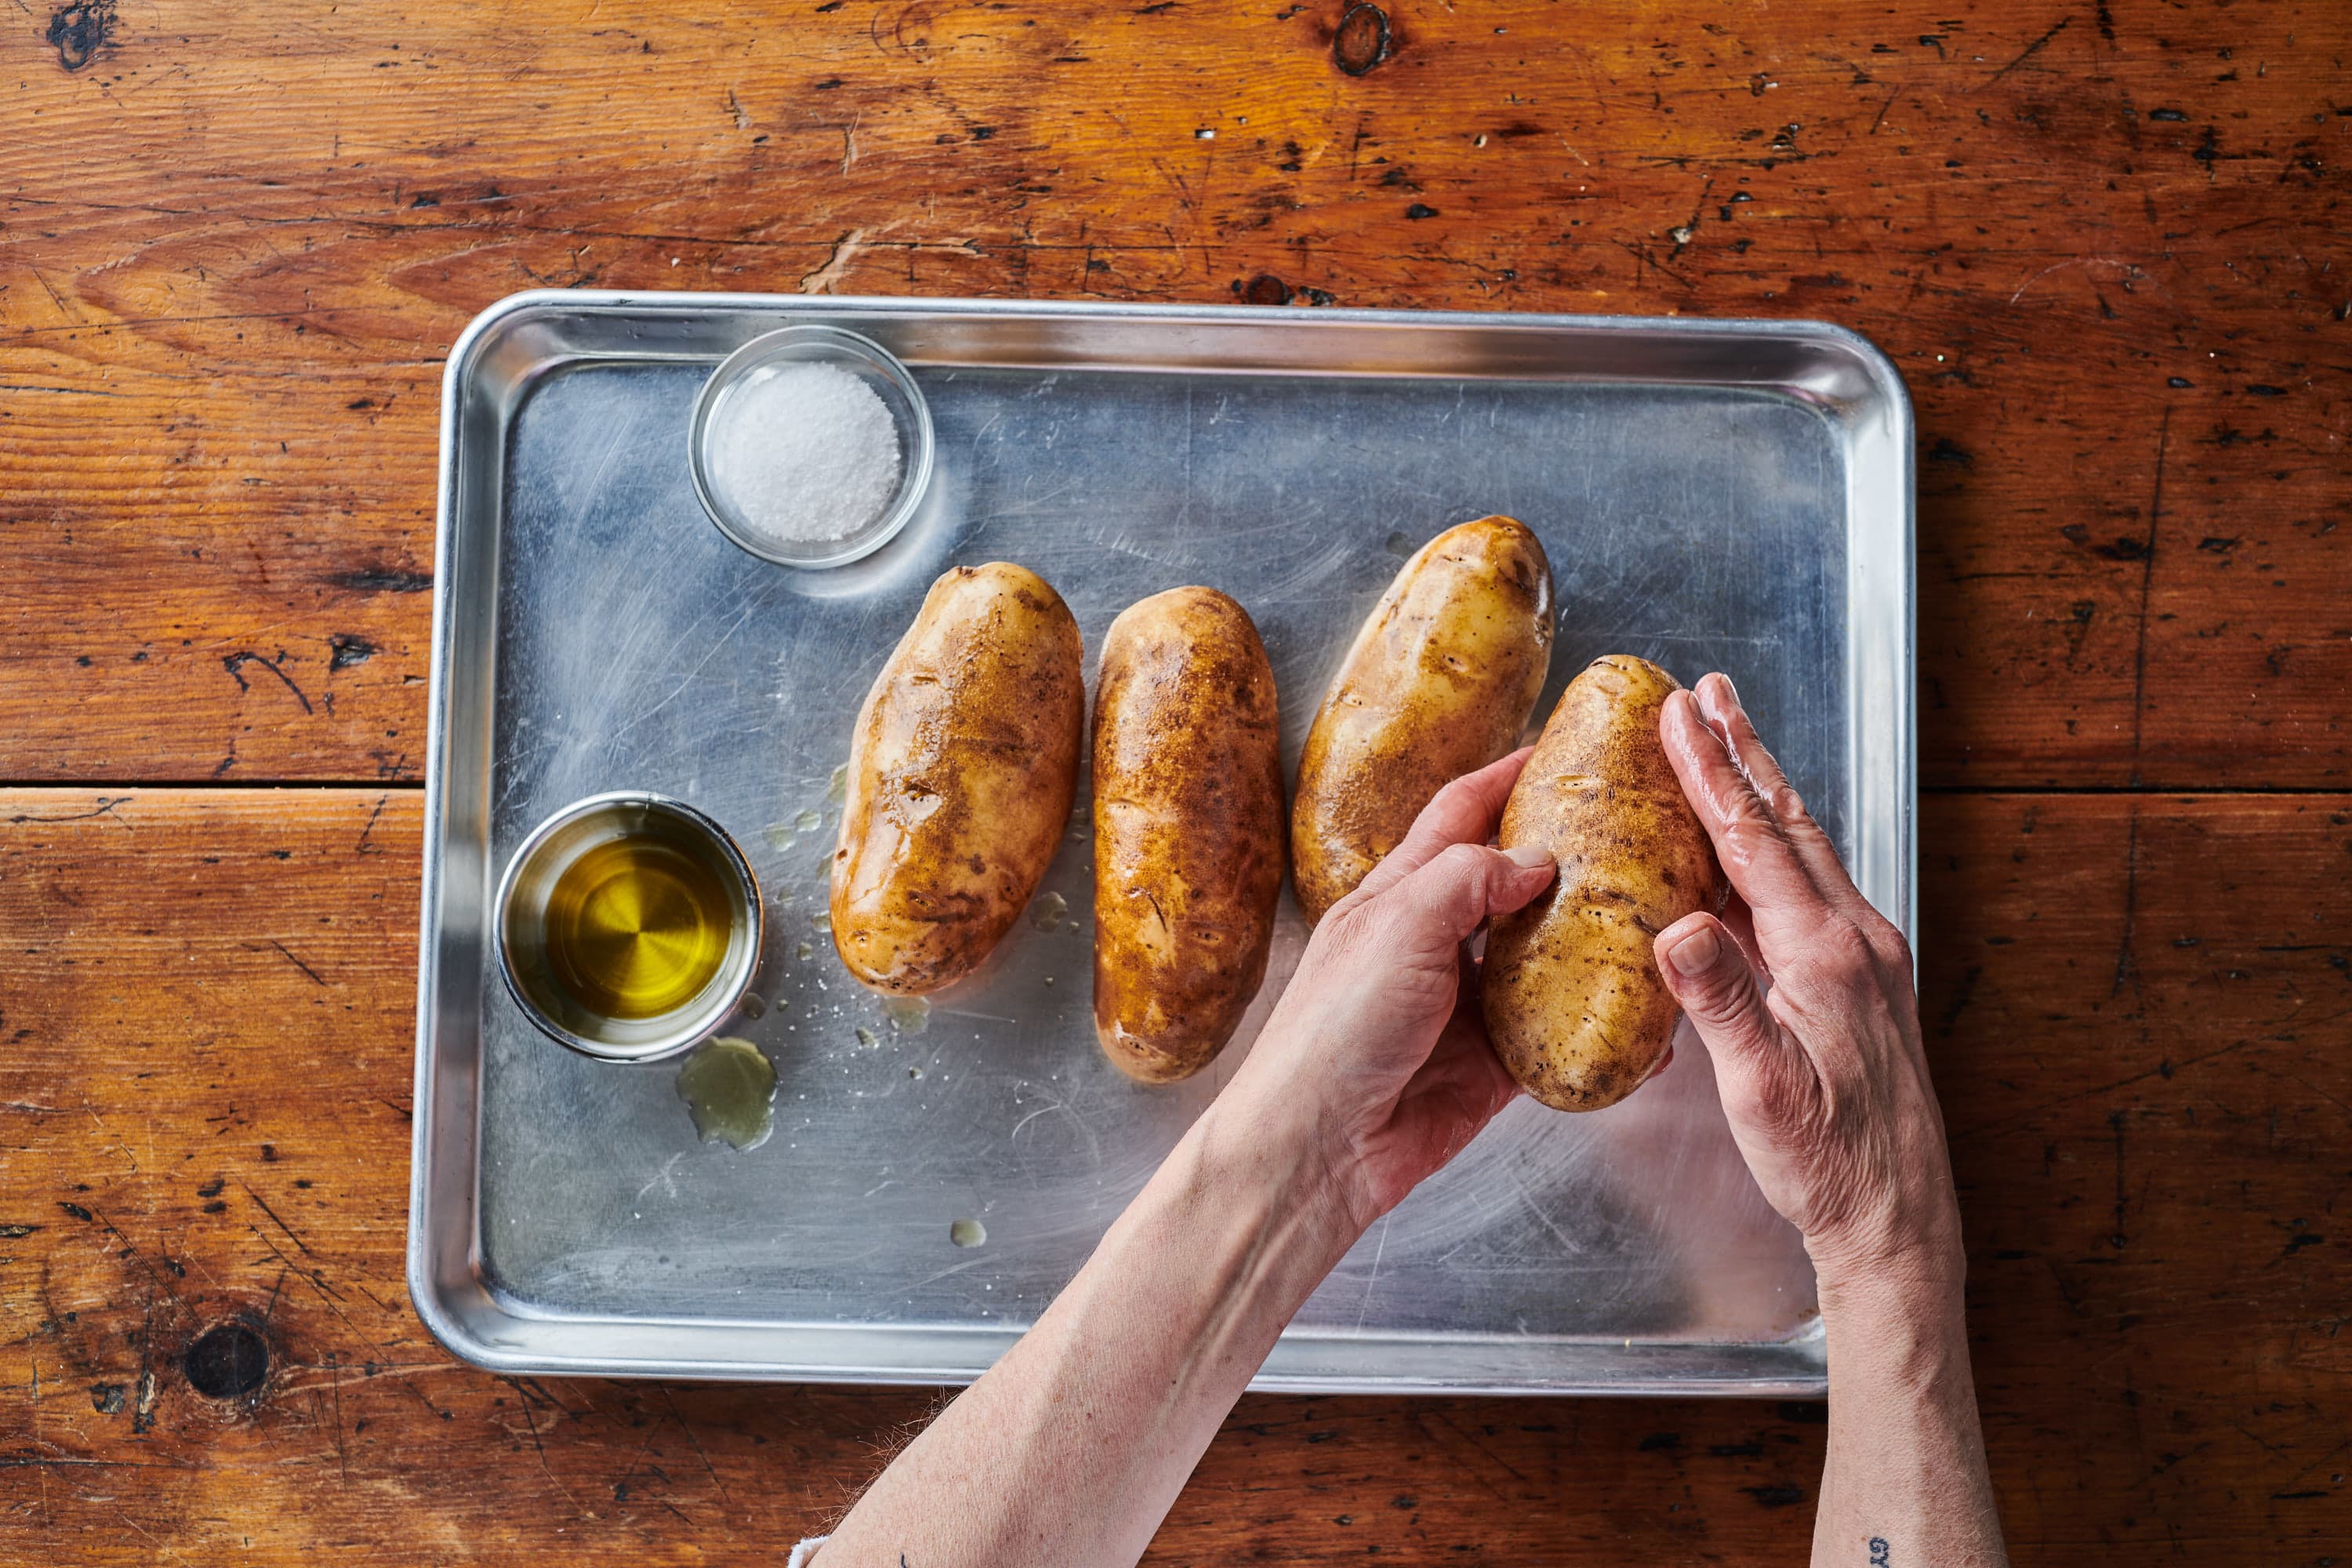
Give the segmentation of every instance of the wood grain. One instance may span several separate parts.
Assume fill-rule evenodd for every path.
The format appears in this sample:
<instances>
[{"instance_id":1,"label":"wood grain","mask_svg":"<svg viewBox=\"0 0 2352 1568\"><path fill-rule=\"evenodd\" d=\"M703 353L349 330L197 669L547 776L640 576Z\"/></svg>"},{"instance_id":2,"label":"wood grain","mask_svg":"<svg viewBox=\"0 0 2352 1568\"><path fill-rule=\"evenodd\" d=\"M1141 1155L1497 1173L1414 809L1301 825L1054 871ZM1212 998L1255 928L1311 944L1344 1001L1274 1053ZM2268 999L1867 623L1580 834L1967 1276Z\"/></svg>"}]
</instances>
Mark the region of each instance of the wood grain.
<instances>
[{"instance_id":1,"label":"wood grain","mask_svg":"<svg viewBox=\"0 0 2352 1568\"><path fill-rule=\"evenodd\" d=\"M627 14L455 5L30 7L0 20L0 74L15 133L0 145L0 510L13 568L0 586L0 779L413 779L421 755L438 361L467 319L502 294L541 284L1830 317L1870 333L1905 371L1917 404L1923 769L1935 786L2343 787L2351 777L2352 563L2342 471L2352 411L2346 77L2352 14L2340 5L2134 1L2052 12L2003 3L1931 22L1862 4L1591 13L1545 1L1391 6L1387 56L1334 58L1339 3L1040 6L928 0L628 7Z\"/></svg>"},{"instance_id":2,"label":"wood grain","mask_svg":"<svg viewBox=\"0 0 2352 1568\"><path fill-rule=\"evenodd\" d=\"M895 0L581 7L26 1L0 21L0 1510L14 1557L87 1563L402 1558L439 1563L763 1561L839 1510L934 1394L493 1378L450 1362L416 1323L401 1279L439 370L474 313L519 288L577 286L1825 317L1867 332L1904 370L1916 405L1925 1015L1969 1225L1971 1320L1993 1468L2019 1561L2339 1561L2352 1532L2352 1269L2336 1216L2352 1100L2352 568L2345 444L2352 418L2352 12L2338 4L2134 0L2042 11L2006 2L1933 18L1841 0L1792 8L1398 4L1337 37L1340 2L1104 5ZM1163 1530L1154 1561L1794 1562L1805 1552L1821 1453L1820 1408L1732 1404L1245 1399ZM250 1395L206 1398L187 1376L195 1342L247 1325L269 1361Z\"/></svg>"},{"instance_id":3,"label":"wood grain","mask_svg":"<svg viewBox=\"0 0 2352 1568\"><path fill-rule=\"evenodd\" d=\"M926 1393L495 1378L451 1363L415 1322L402 1281L420 797L412 790L46 791L0 792L0 928L10 934L0 1273L0 1502L16 1538L86 1564L228 1560L289 1564L376 1554L389 1540L418 1562L746 1563L830 1519L938 1396ZM2352 1532L2346 1441L2352 1254L2338 1231L2352 1043L2352 796L1981 796L1927 803L1925 1016L1964 1194L1977 1366L1994 1471L2019 1563L2169 1560L2317 1563ZM1232 1418L1160 1535L1153 1562L1388 1560L1621 1563L1801 1561L1821 1461L1821 1408L1740 1403L1249 1398ZM203 1398L185 1376L188 1348L207 1329L242 1321L262 1335L270 1370L250 1398Z\"/></svg>"}]
</instances>

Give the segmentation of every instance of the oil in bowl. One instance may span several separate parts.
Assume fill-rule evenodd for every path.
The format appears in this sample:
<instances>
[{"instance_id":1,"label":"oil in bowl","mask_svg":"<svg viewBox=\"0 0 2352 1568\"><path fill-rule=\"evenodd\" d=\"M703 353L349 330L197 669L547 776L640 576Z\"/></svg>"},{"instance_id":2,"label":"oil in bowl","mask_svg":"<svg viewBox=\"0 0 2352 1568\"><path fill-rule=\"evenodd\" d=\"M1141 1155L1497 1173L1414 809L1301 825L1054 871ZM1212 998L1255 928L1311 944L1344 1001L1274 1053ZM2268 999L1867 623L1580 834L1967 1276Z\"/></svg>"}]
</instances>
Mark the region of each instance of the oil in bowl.
<instances>
[{"instance_id":1,"label":"oil in bowl","mask_svg":"<svg viewBox=\"0 0 2352 1568\"><path fill-rule=\"evenodd\" d=\"M583 1006L616 1019L637 1020L671 1013L698 995L719 970L733 921L728 890L709 865L667 843L651 837L620 837L593 845L562 871L550 895L544 918L547 963L553 976Z\"/></svg>"},{"instance_id":2,"label":"oil in bowl","mask_svg":"<svg viewBox=\"0 0 2352 1568\"><path fill-rule=\"evenodd\" d=\"M624 793L578 802L543 823L514 855L499 893L500 965L510 990L535 1026L569 1047L606 1059L647 1060L685 1049L714 1032L740 1001L753 977L760 942L761 911L756 883L738 847L717 824L684 804L644 793Z\"/></svg>"}]
</instances>

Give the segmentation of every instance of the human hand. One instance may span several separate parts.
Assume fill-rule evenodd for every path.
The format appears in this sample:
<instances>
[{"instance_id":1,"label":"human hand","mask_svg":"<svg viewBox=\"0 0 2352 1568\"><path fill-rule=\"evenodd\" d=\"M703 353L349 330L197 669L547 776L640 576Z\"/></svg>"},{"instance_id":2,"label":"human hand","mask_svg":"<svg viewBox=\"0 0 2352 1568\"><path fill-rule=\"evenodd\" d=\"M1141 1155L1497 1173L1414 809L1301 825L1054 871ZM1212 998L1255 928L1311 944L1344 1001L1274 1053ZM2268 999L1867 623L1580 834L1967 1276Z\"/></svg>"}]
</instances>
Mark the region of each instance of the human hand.
<instances>
[{"instance_id":1,"label":"human hand","mask_svg":"<svg viewBox=\"0 0 2352 1568\"><path fill-rule=\"evenodd\" d=\"M1685 918L1657 935L1654 949L1662 974L1714 1058L1722 1100L1735 1138L1768 1200L1803 1234L1825 1295L1866 1283L1920 1281L1948 1288L1960 1277L1958 1221L1943 1125L1924 1055L1908 943L1857 891L1829 840L1758 737L1728 679L1713 673L1669 699L1661 717L1661 738L1688 800L1711 837L1734 891L1733 927L1704 912ZM1751 962L1760 965L1772 988L1765 994ZM1752 921L1752 943L1733 929Z\"/></svg>"},{"instance_id":2,"label":"human hand","mask_svg":"<svg viewBox=\"0 0 2352 1568\"><path fill-rule=\"evenodd\" d=\"M1403 841L1325 915L1245 1064L1218 1101L1218 1109L1280 1125L1305 1125L1323 1173L1359 1233L1459 1152L1518 1091L1487 1042L1465 942L1486 919L1521 908L1549 882L1556 865L1542 849L1521 849L1526 862L1488 844L1529 751L1523 750L1445 786L1424 809Z\"/></svg>"},{"instance_id":3,"label":"human hand","mask_svg":"<svg viewBox=\"0 0 2352 1568\"><path fill-rule=\"evenodd\" d=\"M1092 1257L1023 1339L894 1461L824 1548L824 1563L938 1562L1097 1564L1136 1563L1192 1468L1298 1309L1371 1222L1463 1146L1517 1091L1486 1042L1463 945L1487 916L1524 906L1555 874L1547 852L1532 867L1486 846L1526 757L1524 752L1448 785L1361 887L1327 912L1247 1059L1107 1233ZM1015 1477L1017 1485L981 1485L973 1477Z\"/></svg>"}]
</instances>

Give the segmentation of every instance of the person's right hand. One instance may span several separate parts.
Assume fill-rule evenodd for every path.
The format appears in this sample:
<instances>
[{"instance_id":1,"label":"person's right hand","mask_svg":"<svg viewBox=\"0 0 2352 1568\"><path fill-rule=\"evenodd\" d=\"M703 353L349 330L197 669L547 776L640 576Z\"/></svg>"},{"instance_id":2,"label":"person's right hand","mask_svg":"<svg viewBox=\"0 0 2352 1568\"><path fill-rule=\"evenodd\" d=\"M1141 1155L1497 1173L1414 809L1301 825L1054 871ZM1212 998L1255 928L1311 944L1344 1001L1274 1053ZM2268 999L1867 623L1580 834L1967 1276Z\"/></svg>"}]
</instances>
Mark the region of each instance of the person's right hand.
<instances>
[{"instance_id":1,"label":"person's right hand","mask_svg":"<svg viewBox=\"0 0 2352 1568\"><path fill-rule=\"evenodd\" d=\"M1759 739L1728 679L1713 673L1669 699L1661 717L1661 738L1690 804L1710 836L1738 900L1727 912L1737 925L1752 918L1753 954L1712 914L1694 914L1661 931L1654 945L1660 971L1713 1058L1723 1102L1734 1136L1769 1202L1801 1232L1827 1292L1862 1282L1916 1281L1953 1287L1961 1268L1958 1212L1941 1117L1925 1061L1908 943L1857 891L1831 842ZM1749 957L1759 962L1771 985L1764 993Z\"/></svg>"}]
</instances>

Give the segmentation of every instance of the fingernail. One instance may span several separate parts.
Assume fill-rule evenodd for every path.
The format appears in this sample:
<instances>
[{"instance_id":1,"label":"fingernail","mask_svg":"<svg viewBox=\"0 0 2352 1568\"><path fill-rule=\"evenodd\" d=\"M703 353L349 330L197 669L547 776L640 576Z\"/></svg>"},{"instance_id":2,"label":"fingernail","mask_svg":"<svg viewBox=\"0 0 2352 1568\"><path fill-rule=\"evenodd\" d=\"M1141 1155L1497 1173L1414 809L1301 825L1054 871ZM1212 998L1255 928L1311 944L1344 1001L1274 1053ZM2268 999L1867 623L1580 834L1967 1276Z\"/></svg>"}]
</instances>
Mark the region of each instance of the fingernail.
<instances>
[{"instance_id":1,"label":"fingernail","mask_svg":"<svg viewBox=\"0 0 2352 1568\"><path fill-rule=\"evenodd\" d=\"M1703 974L1716 963L1720 952L1720 942L1713 926L1704 926L1696 931L1671 948L1666 954L1668 960L1680 973L1694 977Z\"/></svg>"},{"instance_id":2,"label":"fingernail","mask_svg":"<svg viewBox=\"0 0 2352 1568\"><path fill-rule=\"evenodd\" d=\"M1549 848L1539 845L1528 844L1513 847L1502 852L1517 866L1528 869L1554 864L1554 856Z\"/></svg>"}]
</instances>

